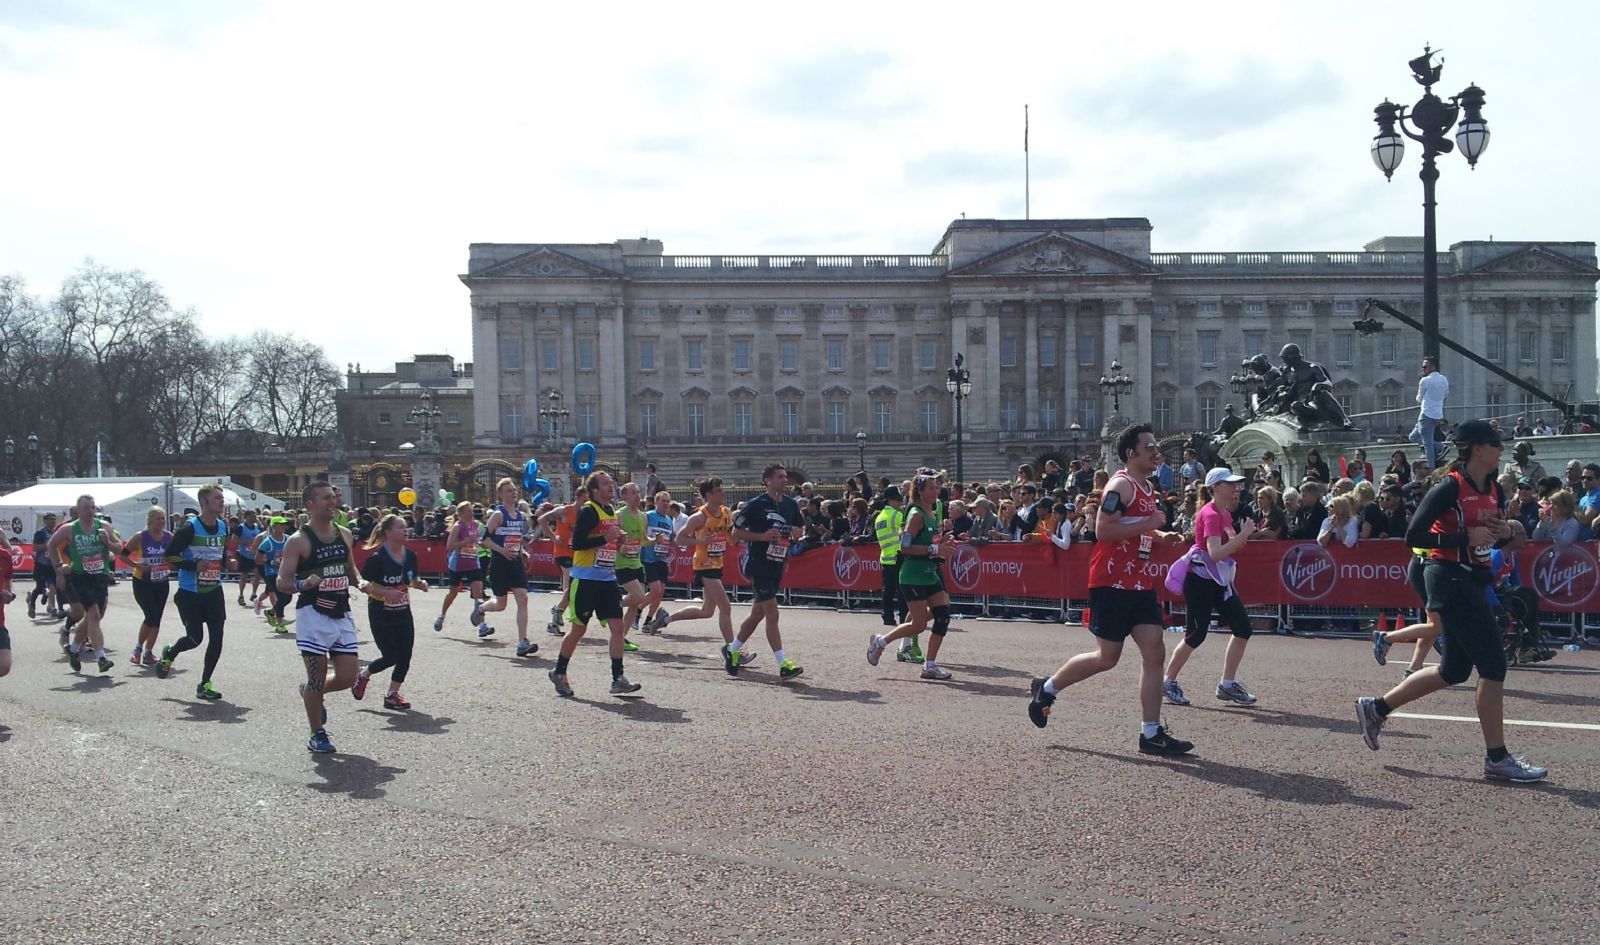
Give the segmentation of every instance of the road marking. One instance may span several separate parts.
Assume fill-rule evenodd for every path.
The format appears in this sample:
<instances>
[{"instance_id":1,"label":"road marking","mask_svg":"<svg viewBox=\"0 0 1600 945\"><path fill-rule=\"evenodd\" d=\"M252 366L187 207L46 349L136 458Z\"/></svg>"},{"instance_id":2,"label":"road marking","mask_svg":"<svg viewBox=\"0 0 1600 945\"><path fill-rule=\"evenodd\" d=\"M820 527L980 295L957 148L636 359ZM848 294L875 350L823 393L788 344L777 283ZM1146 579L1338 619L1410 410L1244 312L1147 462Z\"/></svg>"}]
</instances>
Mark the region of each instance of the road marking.
<instances>
[{"instance_id":1,"label":"road marking","mask_svg":"<svg viewBox=\"0 0 1600 945\"><path fill-rule=\"evenodd\" d=\"M1600 731L1600 724L1541 721L1529 721L1505 719L1504 725L1540 727L1581 730ZM1391 713L1391 717L1430 720L1471 722L1476 723L1480 720L1476 717L1408 713L1399 711Z\"/></svg>"}]
</instances>

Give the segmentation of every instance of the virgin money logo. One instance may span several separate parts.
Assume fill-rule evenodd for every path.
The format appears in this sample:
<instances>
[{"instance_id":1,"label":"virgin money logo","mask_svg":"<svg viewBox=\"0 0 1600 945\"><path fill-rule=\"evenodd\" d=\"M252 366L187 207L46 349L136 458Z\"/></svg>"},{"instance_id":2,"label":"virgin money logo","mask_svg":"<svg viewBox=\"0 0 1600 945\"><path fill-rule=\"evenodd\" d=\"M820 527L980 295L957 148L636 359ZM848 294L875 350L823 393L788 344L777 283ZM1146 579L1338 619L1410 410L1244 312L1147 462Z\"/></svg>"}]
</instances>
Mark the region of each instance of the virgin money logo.
<instances>
[{"instance_id":1,"label":"virgin money logo","mask_svg":"<svg viewBox=\"0 0 1600 945\"><path fill-rule=\"evenodd\" d=\"M836 579L844 589L851 589L855 587L862 575L862 558L848 546L840 545L836 549L833 559L833 566Z\"/></svg>"},{"instance_id":2,"label":"virgin money logo","mask_svg":"<svg viewBox=\"0 0 1600 945\"><path fill-rule=\"evenodd\" d=\"M1330 553L1315 543L1303 543L1290 548L1285 554L1281 563L1281 577L1285 586L1292 596L1303 602L1315 601L1327 596L1335 584L1337 573L1336 563Z\"/></svg>"},{"instance_id":3,"label":"virgin money logo","mask_svg":"<svg viewBox=\"0 0 1600 945\"><path fill-rule=\"evenodd\" d=\"M971 593L977 588L981 574L981 559L978 551L970 545L958 543L950 554L948 562L948 570L952 585L961 592Z\"/></svg>"},{"instance_id":4,"label":"virgin money logo","mask_svg":"<svg viewBox=\"0 0 1600 945\"><path fill-rule=\"evenodd\" d=\"M1551 546L1536 559L1533 568L1533 584L1539 596L1557 606L1576 608L1588 602L1600 586L1600 572L1593 553L1579 545Z\"/></svg>"}]
</instances>

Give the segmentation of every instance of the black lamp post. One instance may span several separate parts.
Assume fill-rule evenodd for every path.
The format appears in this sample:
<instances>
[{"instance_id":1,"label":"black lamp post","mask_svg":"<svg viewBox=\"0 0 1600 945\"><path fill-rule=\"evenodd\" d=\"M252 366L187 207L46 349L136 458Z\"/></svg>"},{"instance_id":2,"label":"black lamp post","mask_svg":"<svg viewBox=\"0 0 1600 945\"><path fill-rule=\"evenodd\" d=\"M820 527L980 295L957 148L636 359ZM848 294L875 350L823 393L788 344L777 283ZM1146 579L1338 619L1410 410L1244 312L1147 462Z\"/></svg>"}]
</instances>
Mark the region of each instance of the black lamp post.
<instances>
[{"instance_id":1,"label":"black lamp post","mask_svg":"<svg viewBox=\"0 0 1600 945\"><path fill-rule=\"evenodd\" d=\"M1111 396L1113 400L1113 413L1120 413L1120 396L1131 393L1133 384L1132 378L1124 372L1119 360L1113 360L1109 367L1110 374L1101 376L1099 384L1103 394Z\"/></svg>"},{"instance_id":2,"label":"black lamp post","mask_svg":"<svg viewBox=\"0 0 1600 945\"><path fill-rule=\"evenodd\" d=\"M1424 354L1437 362L1439 355L1437 250L1435 185L1439 175L1435 158L1458 147L1473 169L1489 142L1489 131L1481 113L1486 93L1473 83L1446 103L1431 91L1439 79L1444 65L1432 65L1433 50L1426 46L1423 56L1409 61L1415 80L1425 88L1425 95L1409 109L1386 100L1374 109L1379 132L1371 142L1371 157L1389 180L1403 157L1406 136L1422 145L1422 169L1420 173L1424 192L1424 225L1423 242L1424 266L1423 331ZM1448 135L1452 127L1456 130L1454 144Z\"/></svg>"},{"instance_id":3,"label":"black lamp post","mask_svg":"<svg viewBox=\"0 0 1600 945\"><path fill-rule=\"evenodd\" d=\"M1240 372L1230 375L1229 381L1232 391L1243 396L1246 406L1246 415L1250 418L1255 417L1255 396L1262 388L1262 377L1247 368Z\"/></svg>"},{"instance_id":4,"label":"black lamp post","mask_svg":"<svg viewBox=\"0 0 1600 945\"><path fill-rule=\"evenodd\" d=\"M26 441L29 458L30 479L35 482L42 476L42 467L39 438L36 434L30 434Z\"/></svg>"},{"instance_id":5,"label":"black lamp post","mask_svg":"<svg viewBox=\"0 0 1600 945\"><path fill-rule=\"evenodd\" d=\"M3 447L5 459L5 471L7 482L18 482L16 470L16 446L14 440L8 435L4 441Z\"/></svg>"},{"instance_id":6,"label":"black lamp post","mask_svg":"<svg viewBox=\"0 0 1600 945\"><path fill-rule=\"evenodd\" d=\"M546 447L552 447L559 445L561 438L561 427L570 416L570 410L563 406L561 392L553 389L547 396L548 406L539 409L538 413L543 424L547 426L548 430Z\"/></svg>"},{"instance_id":7,"label":"black lamp post","mask_svg":"<svg viewBox=\"0 0 1600 945\"><path fill-rule=\"evenodd\" d=\"M865 465L864 452L868 437L864 430L858 429L855 438L858 448L858 467L862 473L866 472Z\"/></svg>"},{"instance_id":8,"label":"black lamp post","mask_svg":"<svg viewBox=\"0 0 1600 945\"><path fill-rule=\"evenodd\" d=\"M956 455L956 482L965 482L964 469L962 416L962 401L972 394L971 372L964 367L964 355L957 353L954 359L954 366L947 371L946 389L955 399Z\"/></svg>"}]
</instances>

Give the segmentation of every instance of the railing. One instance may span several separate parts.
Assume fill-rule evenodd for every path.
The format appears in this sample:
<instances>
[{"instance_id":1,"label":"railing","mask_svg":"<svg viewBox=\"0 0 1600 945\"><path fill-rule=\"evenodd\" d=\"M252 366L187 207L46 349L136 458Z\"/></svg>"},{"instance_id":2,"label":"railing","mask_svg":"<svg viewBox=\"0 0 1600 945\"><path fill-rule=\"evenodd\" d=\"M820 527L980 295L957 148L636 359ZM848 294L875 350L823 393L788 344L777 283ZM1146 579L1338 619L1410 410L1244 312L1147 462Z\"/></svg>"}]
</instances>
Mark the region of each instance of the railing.
<instances>
[{"instance_id":1,"label":"railing","mask_svg":"<svg viewBox=\"0 0 1600 945\"><path fill-rule=\"evenodd\" d=\"M881 274L885 270L911 270L921 274L930 274L948 268L948 257L944 255L746 255L663 256L624 256L624 267L629 270L649 270L664 275L682 271L700 274L710 271L742 272L779 270L789 272L796 270L821 274L838 274L838 270Z\"/></svg>"},{"instance_id":2,"label":"railing","mask_svg":"<svg viewBox=\"0 0 1600 945\"><path fill-rule=\"evenodd\" d=\"M1424 254L1417 252L1298 252L1231 252L1151 253L1151 263L1158 267L1170 269L1212 269L1225 268L1254 269L1266 267L1301 268L1324 267L1332 269L1348 269L1420 271L1424 262ZM1442 271L1453 271L1456 261L1453 253L1441 252L1436 255Z\"/></svg>"}]
</instances>

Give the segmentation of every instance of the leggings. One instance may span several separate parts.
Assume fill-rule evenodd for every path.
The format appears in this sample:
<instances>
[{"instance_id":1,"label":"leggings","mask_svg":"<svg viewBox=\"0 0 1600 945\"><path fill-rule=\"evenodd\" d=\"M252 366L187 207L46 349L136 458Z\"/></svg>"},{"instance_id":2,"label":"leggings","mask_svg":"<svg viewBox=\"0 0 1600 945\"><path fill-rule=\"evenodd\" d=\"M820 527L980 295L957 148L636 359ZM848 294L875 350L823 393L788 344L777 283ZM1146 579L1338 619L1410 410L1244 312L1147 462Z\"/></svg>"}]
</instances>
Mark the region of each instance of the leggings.
<instances>
[{"instance_id":1,"label":"leggings","mask_svg":"<svg viewBox=\"0 0 1600 945\"><path fill-rule=\"evenodd\" d=\"M143 623L154 628L159 628L163 617L168 598L168 581L148 581L137 578L132 579L133 596L141 610Z\"/></svg>"},{"instance_id":2,"label":"leggings","mask_svg":"<svg viewBox=\"0 0 1600 945\"><path fill-rule=\"evenodd\" d=\"M410 610L390 610L379 604L369 607L369 623L374 640L380 651L381 657L369 664L366 670L369 676L392 667L391 684L397 686L404 682L409 671L414 645L414 621Z\"/></svg>"},{"instance_id":3,"label":"leggings","mask_svg":"<svg viewBox=\"0 0 1600 945\"><path fill-rule=\"evenodd\" d=\"M271 598L271 606L274 616L281 621L285 618L285 609L292 601L292 594L284 593L278 590L276 584L277 572L264 576L264 581Z\"/></svg>"},{"instance_id":4,"label":"leggings","mask_svg":"<svg viewBox=\"0 0 1600 945\"><path fill-rule=\"evenodd\" d=\"M226 605L223 592L219 588L202 593L180 589L172 597L186 634L171 647L170 657L175 659L180 654L200 646L207 628L210 632L204 659L202 682L210 680L218 662L223 648Z\"/></svg>"},{"instance_id":5,"label":"leggings","mask_svg":"<svg viewBox=\"0 0 1600 945\"><path fill-rule=\"evenodd\" d=\"M1467 569L1450 564L1429 564L1424 573L1428 596L1428 609L1440 612L1444 631L1445 651L1439 667L1439 675L1449 684L1456 685L1466 681L1475 667L1482 680L1504 682L1507 671L1502 629L1496 622L1488 597L1486 584Z\"/></svg>"},{"instance_id":6,"label":"leggings","mask_svg":"<svg viewBox=\"0 0 1600 945\"><path fill-rule=\"evenodd\" d=\"M1185 641L1191 648L1198 648L1206 638L1213 613L1231 628L1233 636L1243 639L1249 639L1253 631L1248 614L1236 593L1225 597L1227 590L1209 578L1192 571L1186 576L1183 587L1187 614Z\"/></svg>"}]
</instances>

